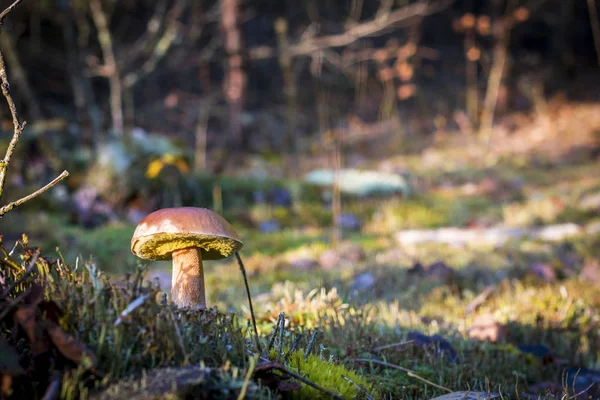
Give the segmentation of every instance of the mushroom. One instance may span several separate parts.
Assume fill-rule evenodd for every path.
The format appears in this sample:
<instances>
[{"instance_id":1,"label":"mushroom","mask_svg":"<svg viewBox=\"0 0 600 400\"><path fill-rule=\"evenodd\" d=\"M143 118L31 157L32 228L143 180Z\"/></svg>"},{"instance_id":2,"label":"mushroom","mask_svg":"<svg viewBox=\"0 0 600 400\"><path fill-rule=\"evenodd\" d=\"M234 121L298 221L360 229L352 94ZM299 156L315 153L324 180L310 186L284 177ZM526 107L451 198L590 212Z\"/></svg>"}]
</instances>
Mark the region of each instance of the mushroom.
<instances>
[{"instance_id":1,"label":"mushroom","mask_svg":"<svg viewBox=\"0 0 600 400\"><path fill-rule=\"evenodd\" d=\"M229 257L237 250L241 249L243 243L234 229L225 219L211 210L203 208L187 207L160 209L146 216L138 225L132 237L131 246L132 253L143 259L154 260L172 260L172 279L171 300L180 307L186 307L202 309L206 308L203 260L215 260Z\"/></svg>"}]
</instances>

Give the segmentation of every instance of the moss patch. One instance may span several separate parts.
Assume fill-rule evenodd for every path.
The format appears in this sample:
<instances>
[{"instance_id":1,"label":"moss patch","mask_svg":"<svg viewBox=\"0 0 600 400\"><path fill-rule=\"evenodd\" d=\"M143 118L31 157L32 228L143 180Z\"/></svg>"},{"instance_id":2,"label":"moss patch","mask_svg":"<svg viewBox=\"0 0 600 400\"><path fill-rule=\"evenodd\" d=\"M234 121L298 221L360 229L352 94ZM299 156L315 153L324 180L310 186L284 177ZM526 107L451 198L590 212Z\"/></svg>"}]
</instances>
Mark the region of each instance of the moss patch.
<instances>
[{"instance_id":1,"label":"moss patch","mask_svg":"<svg viewBox=\"0 0 600 400\"><path fill-rule=\"evenodd\" d=\"M373 394L373 390L372 386L365 378L353 371L333 362L322 359L318 356L314 355L310 355L304 360L304 354L300 351L295 351L290 355L288 366L291 370L304 376L321 386L348 399L355 399L364 397L358 386L367 392ZM321 392L307 385L303 385L301 390L294 392L295 398L328 399L331 397L326 394ZM349 378L351 382L343 377Z\"/></svg>"}]
</instances>

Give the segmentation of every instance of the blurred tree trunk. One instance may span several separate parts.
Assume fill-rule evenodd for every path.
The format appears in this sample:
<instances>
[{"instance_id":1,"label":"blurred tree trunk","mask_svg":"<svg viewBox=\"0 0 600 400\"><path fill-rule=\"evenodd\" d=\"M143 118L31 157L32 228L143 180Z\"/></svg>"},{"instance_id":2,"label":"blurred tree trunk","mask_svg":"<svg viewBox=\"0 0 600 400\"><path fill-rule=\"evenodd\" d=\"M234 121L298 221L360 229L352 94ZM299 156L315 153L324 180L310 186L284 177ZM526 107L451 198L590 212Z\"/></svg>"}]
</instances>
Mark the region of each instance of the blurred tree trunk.
<instances>
[{"instance_id":1,"label":"blurred tree trunk","mask_svg":"<svg viewBox=\"0 0 600 400\"><path fill-rule=\"evenodd\" d=\"M83 142L94 150L98 140L97 135L99 134L101 125L99 115L101 114L93 100L93 91L90 85L89 79L85 79L81 72L83 68L80 63L80 47L77 42L75 26L71 23L76 19L76 11L70 10L65 12L65 17L61 18L64 45L66 56L66 66L73 95L73 99L76 110L76 118L81 129Z\"/></svg>"},{"instance_id":2,"label":"blurred tree trunk","mask_svg":"<svg viewBox=\"0 0 600 400\"><path fill-rule=\"evenodd\" d=\"M16 52L13 39L10 35L10 31L4 30L0 36L0 46L4 54L12 76L27 107L29 116L30 122L39 121L43 118L39 104L26 76L26 72L22 65Z\"/></svg>"},{"instance_id":3,"label":"blurred tree trunk","mask_svg":"<svg viewBox=\"0 0 600 400\"><path fill-rule=\"evenodd\" d=\"M571 0L564 0L559 3L559 13L560 17L553 31L552 38L552 58L559 61L559 71L567 75L572 75L574 72L576 60L572 46L575 9L575 1Z\"/></svg>"},{"instance_id":4,"label":"blurred tree trunk","mask_svg":"<svg viewBox=\"0 0 600 400\"><path fill-rule=\"evenodd\" d=\"M242 144L241 130L241 114L242 110L247 78L243 69L242 42L241 34L239 26L239 0L221 0L221 25L224 47L227 54L225 64L225 76L223 90L225 98L229 106L229 129L230 139L234 146L238 146Z\"/></svg>"},{"instance_id":5,"label":"blurred tree trunk","mask_svg":"<svg viewBox=\"0 0 600 400\"><path fill-rule=\"evenodd\" d=\"M113 45L113 39L109 27L109 23L106 12L103 9L102 0L91 0L89 4L91 15L97 30L98 41L103 54L105 74L109 81L110 95L110 107L113 133L118 137L122 137L124 132L123 97L122 85L119 68L115 57Z\"/></svg>"},{"instance_id":6,"label":"blurred tree trunk","mask_svg":"<svg viewBox=\"0 0 600 400\"><path fill-rule=\"evenodd\" d=\"M293 66L293 60L290 54L289 48L288 31L288 22L282 18L278 18L275 22L275 31L277 35L279 56L279 63L284 79L284 91L287 99L286 122L286 149L290 154L292 159L290 164L293 166L290 172L291 176L295 176L298 171L297 167L298 163L297 142L297 122L296 118L297 112L297 91L296 78Z\"/></svg>"}]
</instances>

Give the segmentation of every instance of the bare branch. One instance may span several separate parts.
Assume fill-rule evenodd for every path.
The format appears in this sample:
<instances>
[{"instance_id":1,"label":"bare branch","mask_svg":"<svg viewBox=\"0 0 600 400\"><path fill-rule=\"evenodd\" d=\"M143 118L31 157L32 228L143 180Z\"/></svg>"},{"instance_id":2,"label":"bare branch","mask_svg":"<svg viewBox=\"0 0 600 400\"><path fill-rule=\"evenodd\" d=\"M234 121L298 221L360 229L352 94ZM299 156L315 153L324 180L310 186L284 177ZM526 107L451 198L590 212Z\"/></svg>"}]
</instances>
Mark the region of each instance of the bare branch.
<instances>
[{"instance_id":1,"label":"bare branch","mask_svg":"<svg viewBox=\"0 0 600 400\"><path fill-rule=\"evenodd\" d=\"M397 369L406 372L408 376L409 376L422 381L430 385L445 391L451 394L453 391L443 386L437 384L418 375L413 371L407 368L394 364L374 359L360 358L356 359L347 360L349 361L356 362L371 363L383 366L388 368Z\"/></svg>"},{"instance_id":2,"label":"bare branch","mask_svg":"<svg viewBox=\"0 0 600 400\"><path fill-rule=\"evenodd\" d=\"M165 16L167 12L167 0L161 0L156 2L156 7L153 14L146 24L147 28L145 32L134 42L124 55L124 59L120 60L119 64L124 67L132 63L135 59L139 57L151 47L153 43L155 43L164 25L165 20Z\"/></svg>"},{"instance_id":3,"label":"bare branch","mask_svg":"<svg viewBox=\"0 0 600 400\"><path fill-rule=\"evenodd\" d=\"M349 45L362 38L379 35L401 22L405 22L414 18L420 18L440 11L446 8L454 2L454 0L442 0L437 3L433 4L423 1L403 7L385 14L383 18L380 16L365 22L354 25L344 32L339 34L310 38L291 45L289 51L291 56L298 56L309 55L313 52L333 47L340 47ZM271 58L277 56L277 50L267 47L262 46L250 49L249 54L251 59L258 59Z\"/></svg>"},{"instance_id":4,"label":"bare branch","mask_svg":"<svg viewBox=\"0 0 600 400\"><path fill-rule=\"evenodd\" d=\"M0 162L0 197L2 196L9 162L10 162L16 146L21 136L26 123L19 122L16 106L10 92L10 86L7 77L3 54L0 51L0 83L2 87L2 92L8 104L12 118L14 129L13 135L8 147L4 158ZM5 16L6 10L1 15Z\"/></svg>"},{"instance_id":5,"label":"bare branch","mask_svg":"<svg viewBox=\"0 0 600 400\"><path fill-rule=\"evenodd\" d=\"M113 46L112 36L110 32L105 11L103 10L101 0L90 0L90 9L93 21L98 31L98 38L102 51L105 65L108 69L109 73L110 95L110 102L112 122L112 126L115 132L119 137L123 132L124 122L123 114L122 85L119 70L114 53Z\"/></svg>"},{"instance_id":6,"label":"bare branch","mask_svg":"<svg viewBox=\"0 0 600 400\"><path fill-rule=\"evenodd\" d=\"M23 0L16 0L7 8L1 13L0 14L0 26L4 21L4 20L9 13L13 11L21 2Z\"/></svg>"},{"instance_id":7,"label":"bare branch","mask_svg":"<svg viewBox=\"0 0 600 400\"><path fill-rule=\"evenodd\" d=\"M178 0L169 11L165 19L165 28L163 33L156 41L151 53L148 58L144 63L142 67L126 75L123 80L124 87L129 88L133 87L140 80L153 71L158 63L166 54L171 47L178 35L179 31L179 26L178 19L185 9L187 0Z\"/></svg>"},{"instance_id":8,"label":"bare branch","mask_svg":"<svg viewBox=\"0 0 600 400\"><path fill-rule=\"evenodd\" d=\"M43 187L32 193L20 199L10 203L0 208L0 217L12 210L13 208L17 207L30 200L38 196L51 188L65 178L69 176L68 171L64 170L61 174L49 183Z\"/></svg>"}]
</instances>

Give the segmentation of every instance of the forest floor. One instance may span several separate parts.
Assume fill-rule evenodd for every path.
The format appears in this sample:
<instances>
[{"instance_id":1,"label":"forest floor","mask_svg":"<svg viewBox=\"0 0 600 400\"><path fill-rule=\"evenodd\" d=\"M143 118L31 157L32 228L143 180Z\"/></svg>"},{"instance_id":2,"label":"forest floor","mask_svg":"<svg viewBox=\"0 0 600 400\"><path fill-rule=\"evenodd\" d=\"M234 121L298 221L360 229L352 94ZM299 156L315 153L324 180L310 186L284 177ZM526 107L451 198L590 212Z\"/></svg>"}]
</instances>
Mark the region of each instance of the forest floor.
<instances>
[{"instance_id":1,"label":"forest floor","mask_svg":"<svg viewBox=\"0 0 600 400\"><path fill-rule=\"evenodd\" d=\"M243 398L273 398L276 392L294 398L331 398L321 390L313 389L293 377L293 372L345 398L429 399L452 392L462 392L451 398L528 398L569 399L600 398L600 179L597 156L600 125L598 106L562 106L550 120L536 121L523 131L513 130L488 145L462 138L446 139L424 152L380 159L375 163L410 176L411 194L343 199L343 211L360 222L360 226L344 230L337 250L329 246L331 212L318 201L285 206L248 205L247 214L277 220L279 228L270 234L246 227L239 213L225 212L245 242L241 255L247 271L261 345L264 358L258 358L242 276L235 260L206 263L206 282L209 305L216 307L203 313L183 312L161 301L170 284L168 263L151 263L138 272L128 246L135 226L121 221L90 230L65 224L65 216L40 214L35 219L16 213L4 219L31 234L31 244L20 243L10 257L16 265L27 265L39 244L47 258L33 263L44 271L34 280L44 288L45 300L32 300L12 310L30 342L9 338L6 345L17 352L26 371L13 374L13 389L45 391L61 380L63 398L163 398L168 391L175 398ZM36 368L36 346L50 357L55 373L47 377ZM482 232L524 228L526 233L489 241ZM471 239L458 241L459 231L451 231L443 240L427 234L446 227L458 228ZM36 328L18 318L33 305L38 308ZM34 286L19 283L11 297L33 297ZM2 279L15 281L24 276L20 266ZM58 339L52 324L57 324L72 341ZM39 385L32 389L24 378L34 373ZM41 345L37 328L51 335ZM6 258L14 243L5 240ZM548 235L530 234L551 227ZM284 328L277 331L281 314Z\"/></svg>"}]
</instances>

